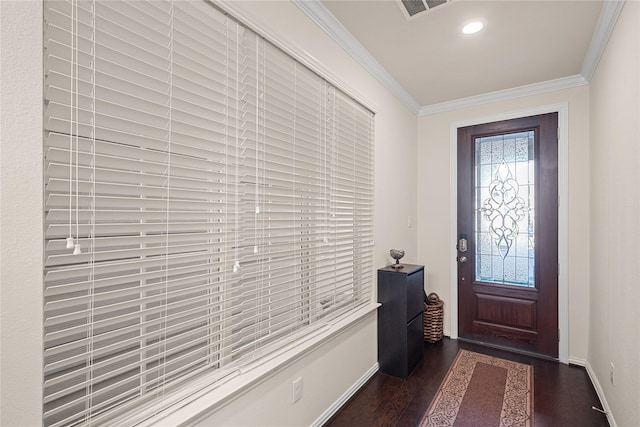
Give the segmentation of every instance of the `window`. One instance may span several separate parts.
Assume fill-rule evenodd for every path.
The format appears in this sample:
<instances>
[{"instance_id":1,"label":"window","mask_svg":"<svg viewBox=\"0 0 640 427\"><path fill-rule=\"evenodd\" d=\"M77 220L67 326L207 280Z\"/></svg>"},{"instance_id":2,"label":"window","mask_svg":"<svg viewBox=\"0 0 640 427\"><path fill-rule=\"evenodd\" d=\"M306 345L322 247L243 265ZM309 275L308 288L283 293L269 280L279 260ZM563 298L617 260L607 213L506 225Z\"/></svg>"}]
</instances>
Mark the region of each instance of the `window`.
<instances>
[{"instance_id":1,"label":"window","mask_svg":"<svg viewBox=\"0 0 640 427\"><path fill-rule=\"evenodd\" d=\"M275 349L294 344L311 331L371 301L373 265L373 114L323 78L208 2L55 0L45 2L45 248L44 425L51 426L111 422L125 415L132 421L153 414L149 408L169 405L193 392L195 381L205 387L238 372L245 363L259 361Z\"/></svg>"}]
</instances>

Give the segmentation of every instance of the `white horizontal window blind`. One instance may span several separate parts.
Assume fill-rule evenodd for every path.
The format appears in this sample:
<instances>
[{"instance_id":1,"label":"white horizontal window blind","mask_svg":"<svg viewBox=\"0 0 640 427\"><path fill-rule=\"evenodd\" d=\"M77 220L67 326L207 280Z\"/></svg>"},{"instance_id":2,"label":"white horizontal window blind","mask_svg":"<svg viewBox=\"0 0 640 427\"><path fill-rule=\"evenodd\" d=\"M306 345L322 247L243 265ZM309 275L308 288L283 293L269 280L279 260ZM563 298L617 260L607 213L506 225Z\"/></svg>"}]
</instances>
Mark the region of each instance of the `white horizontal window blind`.
<instances>
[{"instance_id":1,"label":"white horizontal window blind","mask_svg":"<svg viewBox=\"0 0 640 427\"><path fill-rule=\"evenodd\" d=\"M258 362L275 349L293 345L315 329L371 301L373 265L373 114L327 81L248 28L205 1L46 0L45 5L45 185L44 426L114 423L126 414L130 423L159 411L196 391L229 375L237 375L243 364Z\"/></svg>"}]
</instances>

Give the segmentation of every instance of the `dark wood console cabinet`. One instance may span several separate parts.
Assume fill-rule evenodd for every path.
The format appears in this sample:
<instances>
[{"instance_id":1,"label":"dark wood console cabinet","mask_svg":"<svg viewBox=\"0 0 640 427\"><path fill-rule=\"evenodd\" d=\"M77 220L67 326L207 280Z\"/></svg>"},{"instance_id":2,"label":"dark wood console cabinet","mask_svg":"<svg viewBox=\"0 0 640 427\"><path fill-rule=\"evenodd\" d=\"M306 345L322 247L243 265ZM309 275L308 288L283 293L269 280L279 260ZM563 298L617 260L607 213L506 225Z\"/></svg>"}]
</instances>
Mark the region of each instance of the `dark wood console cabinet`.
<instances>
[{"instance_id":1,"label":"dark wood console cabinet","mask_svg":"<svg viewBox=\"0 0 640 427\"><path fill-rule=\"evenodd\" d=\"M404 264L404 268L397 270L391 267L386 267L378 270L378 302L382 304L378 309L378 359L381 372L395 377L406 378L423 357L424 343L423 324L424 306L424 266Z\"/></svg>"}]
</instances>

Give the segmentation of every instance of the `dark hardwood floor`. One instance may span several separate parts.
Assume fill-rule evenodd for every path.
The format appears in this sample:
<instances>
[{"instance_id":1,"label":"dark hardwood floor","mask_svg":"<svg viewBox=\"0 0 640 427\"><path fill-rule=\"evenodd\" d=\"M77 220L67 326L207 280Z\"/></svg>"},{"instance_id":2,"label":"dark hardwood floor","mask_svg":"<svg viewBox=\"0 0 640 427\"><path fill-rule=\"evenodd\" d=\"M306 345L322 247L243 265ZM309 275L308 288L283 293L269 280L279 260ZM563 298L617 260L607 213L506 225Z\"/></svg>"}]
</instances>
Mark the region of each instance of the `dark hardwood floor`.
<instances>
[{"instance_id":1,"label":"dark hardwood floor","mask_svg":"<svg viewBox=\"0 0 640 427\"><path fill-rule=\"evenodd\" d=\"M425 343L424 358L406 380L388 376L378 372L326 423L325 427L389 426L404 427L414 427L418 425L455 357L458 349L462 348L523 363L534 365L534 422L536 427L551 426L609 426L605 415L593 410L592 405L601 409L601 404L584 368L519 354L465 342L445 338L441 341L432 345Z\"/></svg>"}]
</instances>

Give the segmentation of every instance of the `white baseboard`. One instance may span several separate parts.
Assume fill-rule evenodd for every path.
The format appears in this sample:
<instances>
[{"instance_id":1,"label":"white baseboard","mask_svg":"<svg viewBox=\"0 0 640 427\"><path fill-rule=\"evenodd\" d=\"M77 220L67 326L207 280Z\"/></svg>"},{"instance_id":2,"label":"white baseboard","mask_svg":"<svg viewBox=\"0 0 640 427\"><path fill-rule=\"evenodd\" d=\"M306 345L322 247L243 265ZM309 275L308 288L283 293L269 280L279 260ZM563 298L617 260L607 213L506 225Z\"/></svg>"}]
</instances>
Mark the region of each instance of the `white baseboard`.
<instances>
[{"instance_id":1,"label":"white baseboard","mask_svg":"<svg viewBox=\"0 0 640 427\"><path fill-rule=\"evenodd\" d=\"M617 427L617 425L614 418L604 394L604 392L591 366L587 361L584 366L597 394L600 401L604 408L599 408L605 411L610 427Z\"/></svg>"},{"instance_id":2,"label":"white baseboard","mask_svg":"<svg viewBox=\"0 0 640 427\"><path fill-rule=\"evenodd\" d=\"M379 369L379 363L376 362L359 380L355 383L335 402L311 424L311 427L320 427L325 423L359 390Z\"/></svg>"},{"instance_id":3,"label":"white baseboard","mask_svg":"<svg viewBox=\"0 0 640 427\"><path fill-rule=\"evenodd\" d=\"M571 365L576 365L581 367L585 367L587 363L588 362L584 359L582 359L570 357L568 363Z\"/></svg>"}]
</instances>

